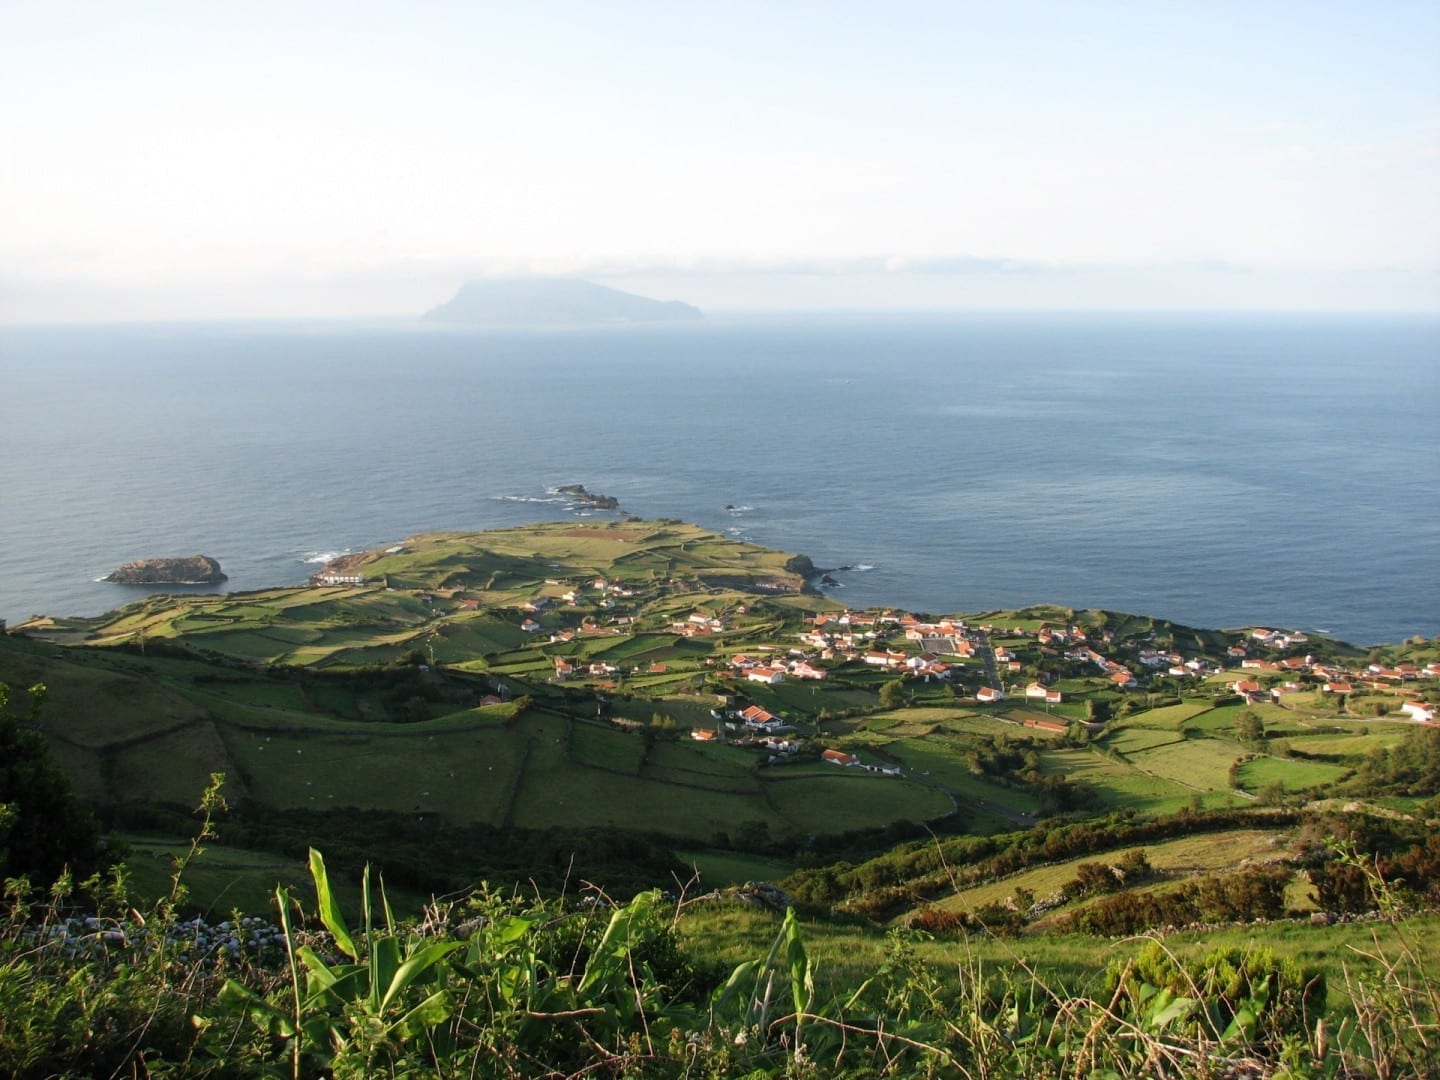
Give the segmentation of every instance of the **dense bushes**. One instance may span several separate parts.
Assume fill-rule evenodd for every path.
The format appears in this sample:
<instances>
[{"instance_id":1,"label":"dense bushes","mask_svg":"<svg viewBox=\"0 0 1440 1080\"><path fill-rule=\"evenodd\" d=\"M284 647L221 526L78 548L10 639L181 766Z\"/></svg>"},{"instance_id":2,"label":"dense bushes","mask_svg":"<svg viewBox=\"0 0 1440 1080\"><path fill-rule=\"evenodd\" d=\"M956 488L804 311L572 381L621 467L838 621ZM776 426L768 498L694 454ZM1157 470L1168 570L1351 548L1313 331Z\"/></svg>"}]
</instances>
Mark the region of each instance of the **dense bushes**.
<instances>
[{"instance_id":1,"label":"dense bushes","mask_svg":"<svg viewBox=\"0 0 1440 1080\"><path fill-rule=\"evenodd\" d=\"M1390 795L1430 797L1440 793L1440 728L1428 727L1412 731L1396 746L1379 750L1368 756L1347 786L1348 792L1372 797Z\"/></svg>"},{"instance_id":2,"label":"dense bushes","mask_svg":"<svg viewBox=\"0 0 1440 1080\"><path fill-rule=\"evenodd\" d=\"M26 716L12 713L8 687L0 682L0 880L27 875L42 883L55 880L66 868L82 878L112 862L115 856L102 839L97 821L75 799L69 780L53 761L48 741L32 724L44 696L44 686L33 686L29 692L30 705Z\"/></svg>"},{"instance_id":3,"label":"dense bushes","mask_svg":"<svg viewBox=\"0 0 1440 1080\"><path fill-rule=\"evenodd\" d=\"M1066 917L1061 924L1066 929L1110 936L1130 935L1199 922L1229 922L1279 918L1285 914L1285 890L1294 873L1288 866L1253 867L1234 873L1203 878L1166 891L1129 891L1094 903Z\"/></svg>"},{"instance_id":4,"label":"dense bushes","mask_svg":"<svg viewBox=\"0 0 1440 1080\"><path fill-rule=\"evenodd\" d=\"M1128 964L1112 967L1106 992L1121 1003L1120 1010L1155 1028L1223 1042L1240 1039L1254 1049L1275 1055L1287 1041L1310 1034L1321 1015L1327 995L1324 977L1277 958L1269 948L1221 949L1195 959L1182 961L1158 942L1148 943Z\"/></svg>"},{"instance_id":5,"label":"dense bushes","mask_svg":"<svg viewBox=\"0 0 1440 1080\"><path fill-rule=\"evenodd\" d=\"M989 837L959 837L902 846L867 862L796 871L783 883L798 904L817 909L840 907L877 918L893 915L898 909L934 900L961 888L1013 874L1030 867L1183 836L1228 829L1255 823L1255 811L1239 809L1196 814L1187 810L1166 818L1139 820L1126 812L1081 822L1044 822L1028 830ZM1289 811L1267 811L1258 819L1275 828L1298 821L1298 815Z\"/></svg>"}]
</instances>

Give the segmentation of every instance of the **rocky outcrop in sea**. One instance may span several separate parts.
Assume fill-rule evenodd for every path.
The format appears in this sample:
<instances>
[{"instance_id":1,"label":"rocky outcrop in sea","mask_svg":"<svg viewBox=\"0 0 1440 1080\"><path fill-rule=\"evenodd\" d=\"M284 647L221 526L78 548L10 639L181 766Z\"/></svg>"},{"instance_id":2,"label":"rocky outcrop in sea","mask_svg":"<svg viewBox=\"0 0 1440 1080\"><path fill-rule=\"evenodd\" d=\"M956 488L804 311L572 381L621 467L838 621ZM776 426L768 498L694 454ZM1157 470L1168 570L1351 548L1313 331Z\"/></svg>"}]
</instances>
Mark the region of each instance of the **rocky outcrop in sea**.
<instances>
[{"instance_id":1,"label":"rocky outcrop in sea","mask_svg":"<svg viewBox=\"0 0 1440 1080\"><path fill-rule=\"evenodd\" d=\"M208 556L198 554L193 556L140 559L123 565L103 579L108 582L126 585L199 585L220 583L228 579L217 560Z\"/></svg>"}]
</instances>

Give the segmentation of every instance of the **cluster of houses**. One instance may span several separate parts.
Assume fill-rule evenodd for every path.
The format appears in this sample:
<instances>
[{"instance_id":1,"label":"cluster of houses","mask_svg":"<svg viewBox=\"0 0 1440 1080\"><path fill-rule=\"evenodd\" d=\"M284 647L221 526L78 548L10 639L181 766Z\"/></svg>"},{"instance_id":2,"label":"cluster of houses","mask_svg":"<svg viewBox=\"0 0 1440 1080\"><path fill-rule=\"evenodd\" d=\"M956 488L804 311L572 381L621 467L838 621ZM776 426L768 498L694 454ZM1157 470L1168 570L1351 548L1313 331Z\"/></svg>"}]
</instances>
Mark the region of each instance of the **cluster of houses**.
<instances>
[{"instance_id":1,"label":"cluster of houses","mask_svg":"<svg viewBox=\"0 0 1440 1080\"><path fill-rule=\"evenodd\" d=\"M773 764L793 756L801 750L802 742L786 737L796 730L782 718L756 704L725 714L715 711L711 715L722 723L714 728L695 728L690 731L690 739L702 742L726 741L728 732L739 743L770 751L769 763ZM902 775L899 765L866 763L854 755L832 748L825 748L820 755L822 761L845 767L853 767L877 774L897 777Z\"/></svg>"},{"instance_id":2,"label":"cluster of houses","mask_svg":"<svg viewBox=\"0 0 1440 1080\"><path fill-rule=\"evenodd\" d=\"M693 728L689 734L693 740L705 742L725 741L727 734L732 735L743 745L750 745L770 750L772 762L794 755L802 746L797 740L784 737L795 732L795 728L780 717L756 705L751 705L743 709L724 714L716 710L711 715L721 724L714 728Z\"/></svg>"},{"instance_id":3,"label":"cluster of houses","mask_svg":"<svg viewBox=\"0 0 1440 1080\"><path fill-rule=\"evenodd\" d=\"M761 653L708 658L704 663L745 681L773 686L788 680L825 680L836 663L860 663L915 680L953 681L959 660L984 655L994 626L970 626L960 619L927 620L903 611L817 613L799 636L800 649L761 645ZM1440 664L1383 666L1374 664L1359 672L1321 663L1310 656L1270 659L1258 654L1292 650L1308 640L1303 633L1255 628L1239 643L1228 648L1225 661L1255 676L1234 681L1233 690L1250 701L1270 700L1274 693L1300 689L1299 683L1287 682L1273 689L1257 681L1261 674L1319 677L1326 691L1341 694L1360 688L1393 689L1415 679L1440 677ZM1149 674L1198 680L1218 674L1223 668L1206 658L1187 658L1171 648L1125 648L1124 662L1106 654L1116 639L1112 631L1042 624L1037 633L1005 628L1006 636L1033 638L1045 653L1092 666L1116 689L1132 690ZM697 610L668 624L668 632L687 638L713 637L735 629L728 615ZM581 636L631 633L632 617L616 614L603 625L588 617L578 628L551 632L549 642L564 645ZM571 606L587 598L606 607L634 593L623 585L599 578L558 598ZM620 668L603 660L587 663L555 657L555 680L583 677L606 678L620 674ZM1025 701L1052 705L1062 704L1066 697L1042 676L1024 687ZM1003 645L990 651L997 676L1024 671L1022 659ZM1425 722L1434 722L1435 707L1418 700L1403 703L1404 714ZM767 732L779 719L760 720L753 714L735 718L752 734ZM981 685L975 699L983 705L1005 701L1006 693L996 686ZM542 593L524 607L529 616L537 614L554 600ZM691 737L701 740L724 737L718 730L696 729ZM521 624L526 633L541 633L540 621L528 616ZM889 646L899 631L906 646ZM665 664L651 664L650 671L664 673Z\"/></svg>"},{"instance_id":4,"label":"cluster of houses","mask_svg":"<svg viewBox=\"0 0 1440 1080\"><path fill-rule=\"evenodd\" d=\"M1440 662L1432 662L1422 667L1405 661L1394 666L1371 663L1359 670L1321 661L1310 655L1274 660L1252 657L1246 652L1240 663L1241 669L1268 675L1290 676L1303 674L1310 677L1312 689L1317 679L1321 691L1326 694L1347 695L1359 690L1397 692L1405 697L1400 706L1401 713L1411 719L1423 723L1436 723L1436 705L1420 698L1411 685L1422 680L1440 679ZM1283 694L1307 689L1302 684L1292 681L1266 686L1255 677L1237 679L1229 684L1232 691L1250 703L1276 701ZM1274 633L1270 631L1254 631L1255 636Z\"/></svg>"},{"instance_id":5,"label":"cluster of houses","mask_svg":"<svg viewBox=\"0 0 1440 1080\"><path fill-rule=\"evenodd\" d=\"M365 584L365 578L363 574L332 571L326 570L314 576L313 581L320 586L358 586Z\"/></svg>"}]
</instances>

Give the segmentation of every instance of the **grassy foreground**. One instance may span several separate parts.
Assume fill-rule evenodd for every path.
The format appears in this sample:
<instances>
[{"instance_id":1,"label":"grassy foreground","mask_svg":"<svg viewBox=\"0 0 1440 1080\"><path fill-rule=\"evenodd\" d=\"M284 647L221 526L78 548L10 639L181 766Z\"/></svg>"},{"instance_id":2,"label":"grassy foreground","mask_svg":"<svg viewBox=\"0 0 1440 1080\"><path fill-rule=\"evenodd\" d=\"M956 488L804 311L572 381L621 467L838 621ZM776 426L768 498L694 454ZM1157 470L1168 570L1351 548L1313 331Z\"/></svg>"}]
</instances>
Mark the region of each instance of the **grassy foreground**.
<instances>
[{"instance_id":1,"label":"grassy foreground","mask_svg":"<svg viewBox=\"0 0 1440 1080\"><path fill-rule=\"evenodd\" d=\"M1440 989L1430 962L1440 941L1437 919L1400 921L1394 895L1377 875L1370 879L1382 918L1326 938L1346 958L1320 967L1305 964L1303 927L1277 934L1234 929L1169 940L1111 944L1100 966L1091 941L1051 940L1040 954L992 939L941 945L924 935L896 930L883 938L796 918L643 893L618 906L600 892L548 901L481 891L427 909L423 921L395 921L382 888L365 874L358 926L345 918L321 855L311 851L309 901L279 888L275 922L179 920L172 895L141 917L118 884L101 893L107 908L85 920L64 916L64 885L45 903L12 888L0 935L0 1067L15 1076L177 1075L569 1077L912 1076L1324 1077L1433 1075L1440 1062L1435 1036Z\"/></svg>"}]
</instances>

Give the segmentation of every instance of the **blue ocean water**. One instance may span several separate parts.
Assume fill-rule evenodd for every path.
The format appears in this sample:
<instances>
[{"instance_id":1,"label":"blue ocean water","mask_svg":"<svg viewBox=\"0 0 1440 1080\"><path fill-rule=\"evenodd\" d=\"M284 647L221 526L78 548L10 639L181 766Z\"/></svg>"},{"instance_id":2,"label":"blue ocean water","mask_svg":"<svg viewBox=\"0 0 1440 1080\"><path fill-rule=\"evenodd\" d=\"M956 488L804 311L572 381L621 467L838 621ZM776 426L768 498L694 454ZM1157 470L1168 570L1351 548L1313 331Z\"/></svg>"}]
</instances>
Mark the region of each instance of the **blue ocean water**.
<instances>
[{"instance_id":1,"label":"blue ocean water","mask_svg":"<svg viewBox=\"0 0 1440 1080\"><path fill-rule=\"evenodd\" d=\"M1329 632L1365 645L1440 630L1440 320L1418 316L1058 315L726 316L691 324L524 331L440 328L410 322L226 323L0 329L0 617L97 613L136 595L94 580L130 558L202 552L221 559L234 590L304 580L322 555L391 543L415 531L495 527L570 514L546 489L580 481L642 516L679 517L812 557L819 566L853 566L834 595L854 605L892 604L923 611L971 611L1043 601L1135 611L1204 626L1271 625Z\"/></svg>"}]
</instances>

